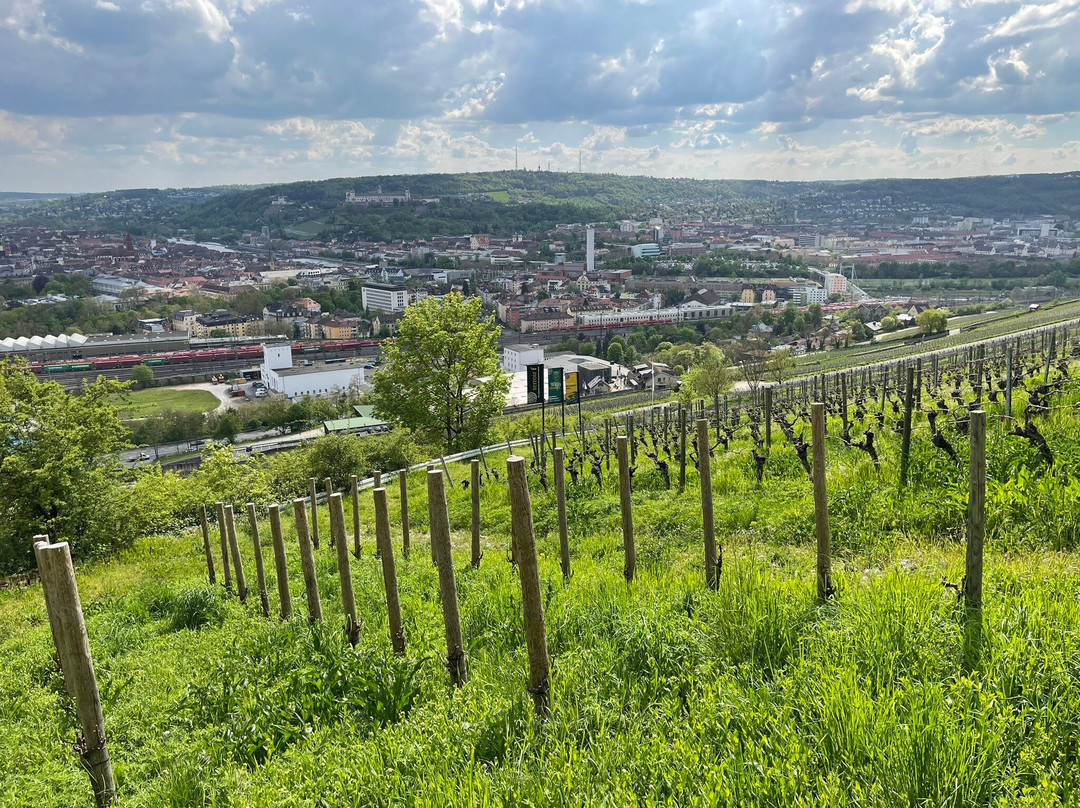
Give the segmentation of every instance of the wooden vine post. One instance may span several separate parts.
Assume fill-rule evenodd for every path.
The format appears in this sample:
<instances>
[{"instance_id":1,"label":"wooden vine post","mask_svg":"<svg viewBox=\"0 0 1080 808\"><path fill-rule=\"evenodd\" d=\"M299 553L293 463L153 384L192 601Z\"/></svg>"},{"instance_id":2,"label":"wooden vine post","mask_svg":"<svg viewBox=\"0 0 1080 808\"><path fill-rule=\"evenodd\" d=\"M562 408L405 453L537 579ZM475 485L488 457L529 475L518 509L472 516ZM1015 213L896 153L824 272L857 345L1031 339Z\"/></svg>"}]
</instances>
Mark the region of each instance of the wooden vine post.
<instances>
[{"instance_id":1,"label":"wooden vine post","mask_svg":"<svg viewBox=\"0 0 1080 808\"><path fill-rule=\"evenodd\" d=\"M624 568L624 577L627 582L632 582L636 569L636 556L634 540L634 530L631 495L630 460L628 456L628 437L620 434L617 438L617 448L619 480L621 520L625 559Z\"/></svg>"},{"instance_id":2,"label":"wooden vine post","mask_svg":"<svg viewBox=\"0 0 1080 808\"><path fill-rule=\"evenodd\" d=\"M521 584L525 631L530 673L530 692L537 715L543 717L548 714L549 678L549 659L547 646L530 496L524 457L512 456L507 459L507 472L511 509L511 524L513 541L517 549L519 579Z\"/></svg>"},{"instance_id":3,"label":"wooden vine post","mask_svg":"<svg viewBox=\"0 0 1080 808\"><path fill-rule=\"evenodd\" d=\"M264 561L258 526L256 509L254 503L248 502L246 508L253 543L256 566L257 584L263 616L269 618L270 612L269 598L266 583Z\"/></svg>"},{"instance_id":4,"label":"wooden vine post","mask_svg":"<svg viewBox=\"0 0 1080 808\"><path fill-rule=\"evenodd\" d=\"M569 580L572 575L569 549L565 485L565 470L564 447L556 447L553 451L554 480L556 492L558 522L560 545L560 562L564 581Z\"/></svg>"},{"instance_id":5,"label":"wooden vine post","mask_svg":"<svg viewBox=\"0 0 1080 808\"><path fill-rule=\"evenodd\" d=\"M686 478L686 410L682 402L680 401L678 413L679 443L679 494L683 493L685 489Z\"/></svg>"},{"instance_id":6,"label":"wooden vine post","mask_svg":"<svg viewBox=\"0 0 1080 808\"><path fill-rule=\"evenodd\" d=\"M1050 334L1049 347L1046 354L1043 385L1049 384L1049 380L1051 365L1055 353L1056 331L1051 330Z\"/></svg>"},{"instance_id":7,"label":"wooden vine post","mask_svg":"<svg viewBox=\"0 0 1080 808\"><path fill-rule=\"evenodd\" d=\"M51 629L67 692L74 701L81 734L77 747L83 767L89 775L96 805L101 808L112 804L117 796L112 764L107 747L102 707L68 542L51 544L47 541L37 541L34 548Z\"/></svg>"},{"instance_id":8,"label":"wooden vine post","mask_svg":"<svg viewBox=\"0 0 1080 808\"><path fill-rule=\"evenodd\" d=\"M238 595L241 603L245 603L248 593L245 574L236 533L233 508L231 504L227 504L224 508L229 547L236 579Z\"/></svg>"},{"instance_id":9,"label":"wooden vine post","mask_svg":"<svg viewBox=\"0 0 1080 808\"><path fill-rule=\"evenodd\" d=\"M361 550L360 539L359 487L359 479L357 474L351 475L351 492L353 523L353 552L355 557L359 559Z\"/></svg>"},{"instance_id":10,"label":"wooden vine post","mask_svg":"<svg viewBox=\"0 0 1080 808\"><path fill-rule=\"evenodd\" d=\"M771 385L764 388L764 422L765 444L766 453L771 447L772 425L773 399L773 389Z\"/></svg>"},{"instance_id":11,"label":"wooden vine post","mask_svg":"<svg viewBox=\"0 0 1080 808\"><path fill-rule=\"evenodd\" d=\"M330 498L334 493L332 481L330 477L325 477L323 481L327 499L328 511L329 514L329 504ZM335 544L335 532L331 527L330 542L332 548Z\"/></svg>"},{"instance_id":12,"label":"wooden vine post","mask_svg":"<svg viewBox=\"0 0 1080 808\"><path fill-rule=\"evenodd\" d=\"M336 551L343 609L346 619L345 632L348 640L353 647L359 640L360 625L357 615L351 570L350 555L342 496L339 492L330 496L328 504L331 526L331 542Z\"/></svg>"},{"instance_id":13,"label":"wooden vine post","mask_svg":"<svg viewBox=\"0 0 1080 808\"><path fill-rule=\"evenodd\" d=\"M835 591L831 580L830 535L826 483L826 456L825 407L823 402L814 402L811 407L812 413L813 484L817 549L816 570L818 603L825 603Z\"/></svg>"},{"instance_id":14,"label":"wooden vine post","mask_svg":"<svg viewBox=\"0 0 1080 808\"><path fill-rule=\"evenodd\" d=\"M391 540L390 525L386 492L385 488L380 487L373 490L375 517L376 541L380 548L385 593L388 611L389 630L394 654L405 654L405 645L396 572L396 564Z\"/></svg>"},{"instance_id":15,"label":"wooden vine post","mask_svg":"<svg viewBox=\"0 0 1080 808\"><path fill-rule=\"evenodd\" d=\"M1005 401L1006 417L1011 419L1012 415L1013 372L1013 349L1012 345L1007 345L1006 350L1006 378Z\"/></svg>"},{"instance_id":16,"label":"wooden vine post","mask_svg":"<svg viewBox=\"0 0 1080 808\"><path fill-rule=\"evenodd\" d=\"M841 385L841 416L842 426L845 431L848 427L849 418L848 401L848 377L847 373L841 373L840 377Z\"/></svg>"},{"instance_id":17,"label":"wooden vine post","mask_svg":"<svg viewBox=\"0 0 1080 808\"><path fill-rule=\"evenodd\" d=\"M699 465L699 470L704 537L704 548L705 560L704 564L706 584L709 589L715 591L718 586L718 580L721 562L718 558L717 548L715 539L710 450L709 425L705 419L699 419L696 424Z\"/></svg>"},{"instance_id":18,"label":"wooden vine post","mask_svg":"<svg viewBox=\"0 0 1080 808\"><path fill-rule=\"evenodd\" d=\"M215 506L218 524L220 543L222 558L222 565L225 589L230 592L232 588L232 581L231 570L229 560L229 549L223 502L217 502Z\"/></svg>"},{"instance_id":19,"label":"wooden vine post","mask_svg":"<svg viewBox=\"0 0 1080 808\"><path fill-rule=\"evenodd\" d=\"M471 464L471 478L470 483L471 505L471 563L474 568L479 568L482 556L481 547L480 523L481 517L480 510L480 463L479 459L472 459Z\"/></svg>"},{"instance_id":20,"label":"wooden vine post","mask_svg":"<svg viewBox=\"0 0 1080 808\"><path fill-rule=\"evenodd\" d=\"M213 585L216 584L216 579L214 562L209 534L209 528L206 510L206 506L202 504L199 512L204 548L208 571L209 584Z\"/></svg>"},{"instance_id":21,"label":"wooden vine post","mask_svg":"<svg viewBox=\"0 0 1080 808\"><path fill-rule=\"evenodd\" d=\"M302 571L304 579L309 622L314 623L322 619L321 601L318 586L314 555L314 549L309 532L307 513L307 501L303 498L293 499L294 513L301 558Z\"/></svg>"},{"instance_id":22,"label":"wooden vine post","mask_svg":"<svg viewBox=\"0 0 1080 808\"><path fill-rule=\"evenodd\" d=\"M309 477L309 490L311 514L310 527L310 533L312 545L316 550L320 548L320 541L318 520L317 499L317 482L315 477Z\"/></svg>"},{"instance_id":23,"label":"wooden vine post","mask_svg":"<svg viewBox=\"0 0 1080 808\"><path fill-rule=\"evenodd\" d=\"M967 539L964 590L965 607L969 611L981 610L983 602L983 546L985 530L986 450L986 415L984 410L973 410L970 417L969 491L966 524Z\"/></svg>"},{"instance_id":24,"label":"wooden vine post","mask_svg":"<svg viewBox=\"0 0 1080 808\"><path fill-rule=\"evenodd\" d=\"M467 661L462 636L455 578L444 476L442 472L432 469L427 472L429 520L433 552L438 570L447 650L447 664L452 684L459 686L467 681Z\"/></svg>"},{"instance_id":25,"label":"wooden vine post","mask_svg":"<svg viewBox=\"0 0 1080 808\"><path fill-rule=\"evenodd\" d=\"M408 490L408 468L405 468L398 474L400 495L400 508L403 539L403 556L406 561L408 560L410 551L410 542Z\"/></svg>"},{"instance_id":26,"label":"wooden vine post","mask_svg":"<svg viewBox=\"0 0 1080 808\"><path fill-rule=\"evenodd\" d=\"M914 370L913 366L907 366L906 371L904 402L904 410L902 426L901 466L900 471L900 488L907 486L910 457L914 387Z\"/></svg>"},{"instance_id":27,"label":"wooden vine post","mask_svg":"<svg viewBox=\"0 0 1080 808\"><path fill-rule=\"evenodd\" d=\"M280 607L280 616L283 621L291 618L293 612L292 607L291 593L289 584L287 559L283 533L281 523L279 506L275 504L269 507L269 516L274 553L276 577Z\"/></svg>"}]
</instances>

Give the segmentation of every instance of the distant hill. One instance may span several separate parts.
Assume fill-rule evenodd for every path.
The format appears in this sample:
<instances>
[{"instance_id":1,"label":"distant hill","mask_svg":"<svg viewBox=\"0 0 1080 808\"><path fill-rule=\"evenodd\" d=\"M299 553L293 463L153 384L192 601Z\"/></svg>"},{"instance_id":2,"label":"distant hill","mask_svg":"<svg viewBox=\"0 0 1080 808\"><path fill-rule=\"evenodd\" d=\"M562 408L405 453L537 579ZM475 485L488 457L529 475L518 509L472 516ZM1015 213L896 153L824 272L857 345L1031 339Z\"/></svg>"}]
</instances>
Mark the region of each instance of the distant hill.
<instances>
[{"instance_id":1,"label":"distant hill","mask_svg":"<svg viewBox=\"0 0 1080 808\"><path fill-rule=\"evenodd\" d=\"M18 206L32 205L50 200L65 199L72 194L58 193L5 192L0 190L0 208Z\"/></svg>"},{"instance_id":2,"label":"distant hill","mask_svg":"<svg viewBox=\"0 0 1080 808\"><path fill-rule=\"evenodd\" d=\"M232 237L267 226L283 233L321 235L387 240L429 236L437 234L539 232L560 222L605 221L659 214L684 213L731 217L760 224L799 222L904 222L919 214L1004 218L1051 214L1080 220L1080 172L929 180L893 179L835 182L792 182L745 180L707 180L533 171L503 171L459 174L389 175L274 184L257 187L122 191L44 200L38 209L53 223L72 225L121 223L137 231L171 232L180 229L207 236ZM345 192L372 193L378 189L399 195L408 190L415 202L384 208L345 204ZM438 197L440 204L422 204L414 200ZM284 196L285 205L271 204Z\"/></svg>"}]
</instances>

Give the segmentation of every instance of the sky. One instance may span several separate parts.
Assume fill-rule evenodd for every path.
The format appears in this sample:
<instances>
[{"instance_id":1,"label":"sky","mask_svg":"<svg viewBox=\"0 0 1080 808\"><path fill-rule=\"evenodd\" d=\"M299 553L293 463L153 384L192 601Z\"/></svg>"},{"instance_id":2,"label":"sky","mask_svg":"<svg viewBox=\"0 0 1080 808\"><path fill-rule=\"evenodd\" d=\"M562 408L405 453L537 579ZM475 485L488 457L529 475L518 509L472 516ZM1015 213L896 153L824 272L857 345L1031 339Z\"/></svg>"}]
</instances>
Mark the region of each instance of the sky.
<instances>
[{"instance_id":1,"label":"sky","mask_svg":"<svg viewBox=\"0 0 1080 808\"><path fill-rule=\"evenodd\" d=\"M707 178L846 179L892 176L933 177L1071 171L1080 169L1080 0L812 0L798 4L760 0L186 0L0 0L0 190L55 192L273 182L360 175L500 170L525 168L616 173Z\"/></svg>"}]
</instances>

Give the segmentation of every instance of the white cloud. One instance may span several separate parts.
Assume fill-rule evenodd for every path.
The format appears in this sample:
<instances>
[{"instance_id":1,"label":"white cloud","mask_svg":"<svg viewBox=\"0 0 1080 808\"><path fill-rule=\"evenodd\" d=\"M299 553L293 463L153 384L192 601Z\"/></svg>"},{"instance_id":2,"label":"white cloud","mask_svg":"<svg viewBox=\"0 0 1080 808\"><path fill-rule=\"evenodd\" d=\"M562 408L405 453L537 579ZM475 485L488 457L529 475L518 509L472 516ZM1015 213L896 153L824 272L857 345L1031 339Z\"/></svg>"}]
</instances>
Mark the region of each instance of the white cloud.
<instances>
[{"instance_id":1,"label":"white cloud","mask_svg":"<svg viewBox=\"0 0 1080 808\"><path fill-rule=\"evenodd\" d=\"M1040 4L1025 4L1012 14L1005 17L987 33L987 38L1008 38L1028 35L1045 29L1065 26L1074 21L1080 13L1080 4L1073 0L1056 0L1056 2Z\"/></svg>"},{"instance_id":2,"label":"white cloud","mask_svg":"<svg viewBox=\"0 0 1080 808\"><path fill-rule=\"evenodd\" d=\"M348 0L0 0L0 146L7 182L56 189L77 175L104 186L190 183L192 170L205 170L214 180L325 176L347 173L511 167L515 144L521 157L575 169L580 147L586 169L708 175L782 177L1004 170L1003 159L1045 170L1075 170L1076 156L1063 144L1080 141L1080 51L1080 0L834 0L795 4L772 0L632 2L621 0L420 0L394 3L358 3Z\"/></svg>"}]
</instances>

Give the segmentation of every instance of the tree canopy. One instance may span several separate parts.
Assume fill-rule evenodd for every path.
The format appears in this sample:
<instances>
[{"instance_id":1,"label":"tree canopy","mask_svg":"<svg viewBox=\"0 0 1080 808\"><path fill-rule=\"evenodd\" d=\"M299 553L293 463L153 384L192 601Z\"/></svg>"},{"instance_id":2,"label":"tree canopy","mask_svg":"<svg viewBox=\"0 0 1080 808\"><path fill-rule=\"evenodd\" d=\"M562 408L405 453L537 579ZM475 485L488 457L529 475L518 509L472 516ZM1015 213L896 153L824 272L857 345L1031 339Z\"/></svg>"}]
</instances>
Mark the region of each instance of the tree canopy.
<instances>
[{"instance_id":1,"label":"tree canopy","mask_svg":"<svg viewBox=\"0 0 1080 808\"><path fill-rule=\"evenodd\" d=\"M948 325L948 317L946 313L939 309L927 309L917 315L916 319L916 323L921 331L928 334L947 331Z\"/></svg>"},{"instance_id":2,"label":"tree canopy","mask_svg":"<svg viewBox=\"0 0 1080 808\"><path fill-rule=\"evenodd\" d=\"M500 331L492 317L483 317L480 299L451 294L440 300L428 298L406 308L395 341L384 343L382 350L383 367L373 376L373 400L378 414L391 422L417 431L426 439L443 445L448 452L481 445L494 419L504 408L509 379L498 367L497 341Z\"/></svg>"},{"instance_id":3,"label":"tree canopy","mask_svg":"<svg viewBox=\"0 0 1080 808\"><path fill-rule=\"evenodd\" d=\"M69 540L75 553L83 556L122 544L130 537L126 522L121 516L123 497L111 472L127 434L109 397L122 392L125 386L114 380L99 379L72 396L54 381L39 382L24 363L14 364L0 362L0 469L5 489L4 506L0 511L0 574L27 567L32 554L32 536L45 533L55 540Z\"/></svg>"},{"instance_id":4,"label":"tree canopy","mask_svg":"<svg viewBox=\"0 0 1080 808\"><path fill-rule=\"evenodd\" d=\"M692 367L683 375L683 385L690 397L710 400L715 402L731 388L733 380L727 357L720 348L713 344L707 342L694 349Z\"/></svg>"}]
</instances>

